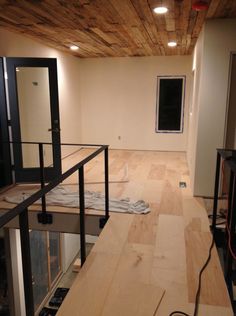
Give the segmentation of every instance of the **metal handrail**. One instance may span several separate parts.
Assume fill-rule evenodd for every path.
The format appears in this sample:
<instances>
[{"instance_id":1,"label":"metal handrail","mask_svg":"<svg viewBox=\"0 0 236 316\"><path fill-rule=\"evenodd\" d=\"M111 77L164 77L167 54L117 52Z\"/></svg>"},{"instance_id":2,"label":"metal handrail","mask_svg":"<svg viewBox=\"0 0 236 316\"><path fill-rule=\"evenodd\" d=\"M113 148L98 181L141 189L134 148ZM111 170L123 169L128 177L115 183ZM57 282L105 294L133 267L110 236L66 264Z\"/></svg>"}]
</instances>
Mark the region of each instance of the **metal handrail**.
<instances>
[{"instance_id":1,"label":"metal handrail","mask_svg":"<svg viewBox=\"0 0 236 316\"><path fill-rule=\"evenodd\" d=\"M50 191L67 178L83 166L92 159L103 151L108 149L108 145L101 145L101 147L97 150L72 167L64 173L56 178L56 179L52 181L42 189L37 191L18 205L0 217L0 228L3 226L15 217L17 216L27 208L33 204L35 202L44 196ZM41 144L39 143L33 143L33 142L30 144ZM43 144L48 144L46 143L40 143ZM64 145L66 144L62 144L60 145ZM73 146L75 146L74 143ZM21 142L24 143L26 142Z\"/></svg>"},{"instance_id":2,"label":"metal handrail","mask_svg":"<svg viewBox=\"0 0 236 316\"><path fill-rule=\"evenodd\" d=\"M46 185L45 186L44 179L43 145L52 145L52 143L26 142L7 142L11 144L37 144L39 148L40 174L41 178L41 189L36 192L19 204L4 214L0 218L0 228L17 216L19 216L19 221L21 240L22 263L24 283L25 300L26 310L26 316L34 316L34 304L32 282L31 257L30 254L29 228L28 219L28 208L35 202L40 199L42 199L42 211L40 215L48 216L46 209L46 202L45 195L67 178L77 171L78 171L79 186L80 226L80 236L81 258L81 266L83 265L86 259L86 253L85 236L86 232L85 227L85 210L84 187L84 165L90 161L99 154L104 151L105 186L105 217L103 223L105 223L109 218L109 180L108 157L108 145L82 144L56 144L62 146L72 146L95 147L99 147L98 149L79 162L62 174L57 177Z\"/></svg>"},{"instance_id":3,"label":"metal handrail","mask_svg":"<svg viewBox=\"0 0 236 316\"><path fill-rule=\"evenodd\" d=\"M22 141L0 141L0 143L11 144L37 144L50 145L54 144L52 145L69 146L76 146L93 147L97 147L108 146L109 148L109 145L99 144L93 144L75 143L59 143L53 142L55 143L47 142L40 142Z\"/></svg>"}]
</instances>

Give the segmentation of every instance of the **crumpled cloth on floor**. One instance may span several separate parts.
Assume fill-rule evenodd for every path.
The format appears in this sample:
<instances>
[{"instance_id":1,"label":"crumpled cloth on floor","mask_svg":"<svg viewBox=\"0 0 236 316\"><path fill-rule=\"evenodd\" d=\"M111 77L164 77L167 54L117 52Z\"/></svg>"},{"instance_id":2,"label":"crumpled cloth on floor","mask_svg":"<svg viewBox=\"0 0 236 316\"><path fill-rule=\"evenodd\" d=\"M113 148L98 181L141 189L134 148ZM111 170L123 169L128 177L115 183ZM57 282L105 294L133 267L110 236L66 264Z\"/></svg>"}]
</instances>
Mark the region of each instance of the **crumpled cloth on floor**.
<instances>
[{"instance_id":1,"label":"crumpled cloth on floor","mask_svg":"<svg viewBox=\"0 0 236 316\"><path fill-rule=\"evenodd\" d=\"M46 195L46 201L47 205L55 205L74 208L79 206L79 192L73 192L62 186L58 186ZM140 200L133 202L128 198L121 199L111 198L109 200L109 210L115 212L129 213L138 214L145 214L150 212L149 204L142 200ZM99 192L89 191L85 191L85 208L89 208L99 210L105 210L105 199L104 194ZM28 192L22 192L14 196L5 196L4 200L10 203L19 204L33 194L32 190L31 192L27 191ZM41 200L39 200L34 203L37 204L41 204Z\"/></svg>"}]
</instances>

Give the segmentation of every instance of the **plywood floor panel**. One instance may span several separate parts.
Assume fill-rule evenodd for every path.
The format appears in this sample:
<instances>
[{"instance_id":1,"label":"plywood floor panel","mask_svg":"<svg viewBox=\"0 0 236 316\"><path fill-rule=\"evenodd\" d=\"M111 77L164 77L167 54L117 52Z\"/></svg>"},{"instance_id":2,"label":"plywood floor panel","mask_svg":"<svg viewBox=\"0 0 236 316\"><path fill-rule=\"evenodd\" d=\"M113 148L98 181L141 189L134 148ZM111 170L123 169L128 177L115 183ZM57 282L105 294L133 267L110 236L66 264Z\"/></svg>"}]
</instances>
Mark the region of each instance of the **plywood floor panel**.
<instances>
[{"instance_id":1,"label":"plywood floor panel","mask_svg":"<svg viewBox=\"0 0 236 316\"><path fill-rule=\"evenodd\" d=\"M151 213L144 215L110 213L110 218L97 241L57 314L59 316L115 316L119 315L135 316L140 315L149 316L167 316L175 310L180 310L186 313L193 314L198 273L207 256L210 239L209 223L205 209L200 199L194 198L190 189L187 163L185 153L171 152L113 150L109 151L111 179L123 180L126 175L128 181L124 182L110 183L110 196L120 198L130 197L131 200L143 199L150 204ZM214 248L210 264L203 276L201 297L199 309L199 316L232 316L233 314L218 257ZM94 182L103 180L103 159L102 155L88 165L85 175L89 181ZM74 155L69 157L69 162L64 161L65 167L73 163L79 157L84 157L86 149L78 151L78 157ZM105 184L86 184L86 189L99 190L103 192ZM179 188L179 181L186 181L188 188ZM124 175L124 167L128 172Z\"/></svg>"},{"instance_id":2,"label":"plywood floor panel","mask_svg":"<svg viewBox=\"0 0 236 316\"><path fill-rule=\"evenodd\" d=\"M185 231L186 251L187 269L188 285L189 301L194 302L197 288L199 271L205 262L208 255L208 252L212 238L212 235L208 232L199 232L186 229ZM222 271L217 255L215 247L212 251L212 259L206 269L202 277L202 288L200 298L200 302L203 304L221 306L228 306L230 302L227 292L225 283L223 277ZM221 289L221 291L215 291L212 289Z\"/></svg>"},{"instance_id":3,"label":"plywood floor panel","mask_svg":"<svg viewBox=\"0 0 236 316\"><path fill-rule=\"evenodd\" d=\"M95 316L102 306L96 301L101 298L104 304L100 315L121 315L134 316L138 315L153 316L166 316L175 310L181 310L192 315L194 308L194 300L196 288L196 277L205 259L209 240L209 224L206 212L200 200L193 197L189 185L189 173L185 153L170 152L138 151L127 151L115 150L110 152L109 156L111 160L111 177L120 177L125 165L128 171L128 182L124 183L110 184L110 193L116 197L129 197L134 200L143 199L150 203L151 214L143 215L112 214L110 219L92 251L92 255L96 258L97 264L88 262L89 268L87 272L87 261L81 271L82 279L91 280L98 292L98 296L87 287L81 294L83 298L83 304L71 299L74 309L85 311L84 306L88 307L86 316ZM208 316L233 315L218 258L214 250L211 264L203 278L204 289L201 296L200 315ZM104 275L104 270L108 270L109 283L105 277L106 286L102 285L100 292L98 284L94 284L96 273ZM105 256L111 256L113 264L101 266ZM69 303L65 302L58 312L58 316L63 316ZM186 181L188 188L179 188L179 181ZM78 287L80 283L80 273L75 281ZM75 287L69 297L77 295ZM98 177L96 164L94 171L94 177ZM93 168L91 167L89 171L92 179ZM154 301L157 309L153 315ZM94 295L94 302L92 303L90 295ZM94 305L92 312L90 304ZM149 298L144 300L144 296Z\"/></svg>"}]
</instances>

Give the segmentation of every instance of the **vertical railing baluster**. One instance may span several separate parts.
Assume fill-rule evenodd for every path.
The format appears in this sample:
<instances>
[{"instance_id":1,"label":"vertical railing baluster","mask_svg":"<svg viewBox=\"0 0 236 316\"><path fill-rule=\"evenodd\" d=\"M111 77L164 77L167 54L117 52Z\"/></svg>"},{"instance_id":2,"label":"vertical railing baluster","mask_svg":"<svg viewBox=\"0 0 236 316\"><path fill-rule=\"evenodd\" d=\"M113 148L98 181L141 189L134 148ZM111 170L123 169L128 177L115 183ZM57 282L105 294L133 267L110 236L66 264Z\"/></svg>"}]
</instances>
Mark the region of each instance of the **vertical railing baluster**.
<instances>
[{"instance_id":1,"label":"vertical railing baluster","mask_svg":"<svg viewBox=\"0 0 236 316\"><path fill-rule=\"evenodd\" d=\"M218 200L219 184L220 170L221 156L219 152L217 151L216 169L215 174L215 179L214 196L213 210L212 223L212 230L214 238L216 237L216 220L217 216Z\"/></svg>"},{"instance_id":2,"label":"vertical railing baluster","mask_svg":"<svg viewBox=\"0 0 236 316\"><path fill-rule=\"evenodd\" d=\"M45 185L45 178L44 165L43 148L43 144L41 143L39 143L39 155L40 171L40 177L41 189L43 189ZM46 212L46 198L44 194L41 199L42 205L42 212Z\"/></svg>"},{"instance_id":3,"label":"vertical railing baluster","mask_svg":"<svg viewBox=\"0 0 236 316\"><path fill-rule=\"evenodd\" d=\"M104 160L105 178L105 220L107 221L109 218L109 162L108 151L108 147L106 147L104 153Z\"/></svg>"},{"instance_id":4,"label":"vertical railing baluster","mask_svg":"<svg viewBox=\"0 0 236 316\"><path fill-rule=\"evenodd\" d=\"M228 245L225 256L225 277L231 301L233 301L233 294L232 277L233 261L233 257L231 251L233 252L234 250L233 243L235 235L236 215L236 211L235 213L236 207L236 177L235 172L232 177L232 169L231 171L231 177L234 178L230 182L230 194L229 199L230 197L231 201L229 201L229 207L227 217L227 222L226 224L228 228L227 229L227 245Z\"/></svg>"},{"instance_id":5,"label":"vertical railing baluster","mask_svg":"<svg viewBox=\"0 0 236 316\"><path fill-rule=\"evenodd\" d=\"M78 170L79 174L79 195L80 213L80 240L81 246L80 244L81 250L81 266L83 265L86 259L86 250L85 231L85 209L84 190L84 168L83 166Z\"/></svg>"},{"instance_id":6,"label":"vertical railing baluster","mask_svg":"<svg viewBox=\"0 0 236 316\"><path fill-rule=\"evenodd\" d=\"M26 208L19 216L20 235L21 239L21 243L22 263L23 272L24 288L25 300L26 316L33 316L34 314L34 301L33 296L32 275L31 265L30 244L29 234L28 215L28 211Z\"/></svg>"}]
</instances>

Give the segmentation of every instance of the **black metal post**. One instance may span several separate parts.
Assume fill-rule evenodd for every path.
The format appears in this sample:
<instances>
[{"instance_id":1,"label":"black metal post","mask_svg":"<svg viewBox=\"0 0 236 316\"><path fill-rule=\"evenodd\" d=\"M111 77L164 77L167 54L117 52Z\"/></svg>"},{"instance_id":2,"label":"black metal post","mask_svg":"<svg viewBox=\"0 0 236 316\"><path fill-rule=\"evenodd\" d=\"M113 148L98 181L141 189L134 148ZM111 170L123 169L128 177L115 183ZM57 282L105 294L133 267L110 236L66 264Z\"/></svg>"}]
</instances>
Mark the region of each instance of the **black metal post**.
<instances>
[{"instance_id":1,"label":"black metal post","mask_svg":"<svg viewBox=\"0 0 236 316\"><path fill-rule=\"evenodd\" d=\"M80 234L81 260L81 266L83 265L86 259L86 250L85 231L85 209L84 190L84 168L85 167L81 166L78 171L79 173L79 193L80 211Z\"/></svg>"},{"instance_id":2,"label":"black metal post","mask_svg":"<svg viewBox=\"0 0 236 316\"><path fill-rule=\"evenodd\" d=\"M105 171L105 220L107 221L109 218L109 162L108 151L108 147L107 147L104 152L104 163L105 163L104 167Z\"/></svg>"},{"instance_id":3,"label":"black metal post","mask_svg":"<svg viewBox=\"0 0 236 316\"><path fill-rule=\"evenodd\" d=\"M227 226L230 227L231 216L232 210L232 199L234 187L234 174L231 168L230 170L230 178L229 185L228 202L227 219Z\"/></svg>"},{"instance_id":4,"label":"black metal post","mask_svg":"<svg viewBox=\"0 0 236 316\"><path fill-rule=\"evenodd\" d=\"M40 177L41 189L43 189L45 185L45 180L44 165L43 148L43 144L41 143L37 144L39 145L39 155L40 171ZM46 212L46 198L44 194L41 199L42 203L42 212Z\"/></svg>"},{"instance_id":5,"label":"black metal post","mask_svg":"<svg viewBox=\"0 0 236 316\"><path fill-rule=\"evenodd\" d=\"M33 296L32 275L31 265L30 244L29 233L28 216L28 212L27 207L19 216L20 231L21 241L22 264L23 269L24 291L25 296L25 300L26 316L34 316L34 301Z\"/></svg>"},{"instance_id":6,"label":"black metal post","mask_svg":"<svg viewBox=\"0 0 236 316\"><path fill-rule=\"evenodd\" d=\"M219 184L220 170L221 156L219 152L217 152L216 166L215 177L214 197L213 209L212 226L212 230L214 238L215 238L216 230L216 220L217 216L218 200Z\"/></svg>"},{"instance_id":7,"label":"black metal post","mask_svg":"<svg viewBox=\"0 0 236 316\"><path fill-rule=\"evenodd\" d=\"M233 178L233 180L231 184L232 188L230 188L231 194L231 201L229 201L230 205L230 209L228 211L228 217L227 221L228 229L228 240L226 253L225 266L225 276L228 289L231 300L233 300L233 295L232 278L232 268L233 258L231 252L234 251L233 243L235 234L236 216L236 176L234 173ZM231 248L231 251L230 250L229 248Z\"/></svg>"},{"instance_id":8,"label":"black metal post","mask_svg":"<svg viewBox=\"0 0 236 316\"><path fill-rule=\"evenodd\" d=\"M232 201L233 187L234 175L231 169L230 170L230 180L229 184L228 203L227 216L226 220L225 239L226 244L225 247L225 254L224 271L226 282L228 286L229 274L230 266L232 265L232 261L229 250L228 245L230 238L230 233L229 229L231 220L232 206Z\"/></svg>"}]
</instances>

